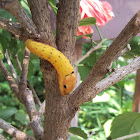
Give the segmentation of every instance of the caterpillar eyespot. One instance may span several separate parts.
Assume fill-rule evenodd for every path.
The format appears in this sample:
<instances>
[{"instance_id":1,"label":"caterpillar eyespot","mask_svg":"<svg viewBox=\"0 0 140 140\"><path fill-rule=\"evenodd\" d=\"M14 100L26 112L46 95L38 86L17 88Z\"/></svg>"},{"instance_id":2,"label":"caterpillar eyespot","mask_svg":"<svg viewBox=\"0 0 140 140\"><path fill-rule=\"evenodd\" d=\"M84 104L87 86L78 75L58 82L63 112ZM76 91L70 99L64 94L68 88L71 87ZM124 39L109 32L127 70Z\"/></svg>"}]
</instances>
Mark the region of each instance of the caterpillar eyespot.
<instances>
[{"instance_id":1,"label":"caterpillar eyespot","mask_svg":"<svg viewBox=\"0 0 140 140\"><path fill-rule=\"evenodd\" d=\"M25 44L30 51L35 54L45 59L51 63L53 65L57 72L58 76L59 83L59 87L61 95L66 95L70 93L74 88L76 83L76 78L73 67L72 66L69 61L65 56L65 55L56 49L48 45L38 42L34 41L30 39L27 39L25 43Z\"/></svg>"},{"instance_id":2,"label":"caterpillar eyespot","mask_svg":"<svg viewBox=\"0 0 140 140\"><path fill-rule=\"evenodd\" d=\"M64 86L65 90L67 87L65 84Z\"/></svg>"}]
</instances>

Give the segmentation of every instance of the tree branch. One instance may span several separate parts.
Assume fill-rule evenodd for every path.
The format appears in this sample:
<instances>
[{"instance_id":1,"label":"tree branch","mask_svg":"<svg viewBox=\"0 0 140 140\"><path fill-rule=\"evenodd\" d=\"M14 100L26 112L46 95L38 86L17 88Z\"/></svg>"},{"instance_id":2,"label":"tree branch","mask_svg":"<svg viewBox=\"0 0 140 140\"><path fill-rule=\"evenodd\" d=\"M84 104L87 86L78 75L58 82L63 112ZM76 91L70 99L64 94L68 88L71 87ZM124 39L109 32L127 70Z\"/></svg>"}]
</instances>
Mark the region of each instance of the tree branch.
<instances>
[{"instance_id":1,"label":"tree branch","mask_svg":"<svg viewBox=\"0 0 140 140\"><path fill-rule=\"evenodd\" d=\"M137 71L135 70L140 69L140 57L138 57L134 59L131 63L126 66L120 68L116 70L110 75L99 82L94 86L91 86L90 89L91 92L88 93L87 97L83 99L79 99L79 102L74 103L75 104L77 105L78 103L78 105L82 103L80 102L85 102L89 101L93 98L98 94L116 83L120 81L126 76L134 71ZM72 103L75 101L72 97L71 102ZM80 90L79 88L78 90Z\"/></svg>"},{"instance_id":2,"label":"tree branch","mask_svg":"<svg viewBox=\"0 0 140 140\"><path fill-rule=\"evenodd\" d=\"M36 109L33 97L31 92L30 91L29 89L28 91L27 85L27 81L28 67L30 56L30 52L26 47L25 52L25 53L23 61L22 70L21 77L19 85L19 90L23 100L23 103L25 106L29 115L31 121L30 124L31 127L35 136L36 137L40 137L41 140L43 133L43 129L41 125L41 118L40 118Z\"/></svg>"},{"instance_id":3,"label":"tree branch","mask_svg":"<svg viewBox=\"0 0 140 140\"><path fill-rule=\"evenodd\" d=\"M10 87L15 95L19 100L21 102L22 102L21 98L19 94L19 91L18 86L9 72L5 66L2 60L0 60L0 68L2 72L2 74L3 74L5 78L8 82L10 86Z\"/></svg>"},{"instance_id":4,"label":"tree branch","mask_svg":"<svg viewBox=\"0 0 140 140\"><path fill-rule=\"evenodd\" d=\"M14 57L17 62L17 63L18 68L21 72L22 70L21 64L18 58L18 55L16 53L15 57Z\"/></svg>"},{"instance_id":5,"label":"tree branch","mask_svg":"<svg viewBox=\"0 0 140 140\"><path fill-rule=\"evenodd\" d=\"M28 115L29 113L30 120L32 120L37 111L36 109L32 95L29 91L27 87L27 81L28 67L30 56L30 52L26 47L25 51L25 55L24 56L22 70L21 77L19 85L19 90L22 97L25 105L27 109Z\"/></svg>"},{"instance_id":6,"label":"tree branch","mask_svg":"<svg viewBox=\"0 0 140 140\"><path fill-rule=\"evenodd\" d=\"M56 43L59 50L64 53L71 62L74 61L71 59L73 59L75 47L76 38L77 30L79 24L80 18L80 0L60 0L59 5L57 16L56 31Z\"/></svg>"},{"instance_id":7,"label":"tree branch","mask_svg":"<svg viewBox=\"0 0 140 140\"><path fill-rule=\"evenodd\" d=\"M126 48L123 49L118 55L119 56L116 56L115 60L116 60L121 56L126 53L126 52L131 50L130 44L127 44ZM115 68L111 69L113 62L112 62L108 69L108 72L112 72L116 69L113 69Z\"/></svg>"},{"instance_id":8,"label":"tree branch","mask_svg":"<svg viewBox=\"0 0 140 140\"><path fill-rule=\"evenodd\" d=\"M19 83L19 80L17 74L18 73L16 73L11 61L7 51L6 49L5 56L7 60L8 65L9 65L13 76L18 86Z\"/></svg>"},{"instance_id":9,"label":"tree branch","mask_svg":"<svg viewBox=\"0 0 140 140\"><path fill-rule=\"evenodd\" d=\"M0 140L6 140L6 138L0 134Z\"/></svg>"},{"instance_id":10,"label":"tree branch","mask_svg":"<svg viewBox=\"0 0 140 140\"><path fill-rule=\"evenodd\" d=\"M19 23L13 22L9 20L3 19L5 18L0 17L0 28L1 28L5 30L10 32L15 35L15 37L22 41L25 41L28 37L29 39L29 37L26 32L21 26Z\"/></svg>"},{"instance_id":11,"label":"tree branch","mask_svg":"<svg viewBox=\"0 0 140 140\"><path fill-rule=\"evenodd\" d=\"M117 59L128 51L132 50L131 49L130 44L127 44L126 48L124 48L116 58L115 61Z\"/></svg>"},{"instance_id":12,"label":"tree branch","mask_svg":"<svg viewBox=\"0 0 140 140\"><path fill-rule=\"evenodd\" d=\"M45 107L46 103L44 100L42 104L40 107L38 112L40 116L41 118L42 116L43 115L45 111Z\"/></svg>"},{"instance_id":13,"label":"tree branch","mask_svg":"<svg viewBox=\"0 0 140 140\"><path fill-rule=\"evenodd\" d=\"M20 25L20 24L17 23L9 20L3 19L5 18L0 17L0 28L1 28L10 32L16 35L19 35L20 36L23 29L22 28Z\"/></svg>"},{"instance_id":14,"label":"tree branch","mask_svg":"<svg viewBox=\"0 0 140 140\"><path fill-rule=\"evenodd\" d=\"M2 129L9 134L14 137L18 140L36 140L34 139L30 136L29 136L16 128L8 123L1 119L0 120L0 128Z\"/></svg>"},{"instance_id":15,"label":"tree branch","mask_svg":"<svg viewBox=\"0 0 140 140\"><path fill-rule=\"evenodd\" d=\"M28 16L20 4L18 0L0 0L0 8L1 8L5 9L13 15L19 22L22 26L27 32L29 34L33 36L37 36L36 27L32 21Z\"/></svg>"},{"instance_id":16,"label":"tree branch","mask_svg":"<svg viewBox=\"0 0 140 140\"><path fill-rule=\"evenodd\" d=\"M27 81L27 85L30 89L31 90L33 95L34 95L34 99L36 103L37 103L40 108L41 104L41 103L33 87L33 86L30 85L29 81Z\"/></svg>"},{"instance_id":17,"label":"tree branch","mask_svg":"<svg viewBox=\"0 0 140 140\"><path fill-rule=\"evenodd\" d=\"M94 88L93 92L91 93L93 97L99 93L110 87L110 86L115 84L116 83L120 81L126 76L134 71L135 71L140 68L140 57L138 57L134 59L131 63L126 66L120 68L116 70L110 75L96 84L96 86Z\"/></svg>"},{"instance_id":18,"label":"tree branch","mask_svg":"<svg viewBox=\"0 0 140 140\"><path fill-rule=\"evenodd\" d=\"M75 103L76 107L77 107L83 103L88 101L95 96L91 96L92 91L93 93L93 88L97 83L99 81L105 76L108 71L109 68L111 64L120 53L123 49L126 44L137 34L140 32L140 11L138 11L126 26L123 30L113 42L101 56L96 63L90 73L83 82L71 95L71 97L70 97L73 102L72 105L74 105Z\"/></svg>"},{"instance_id":19,"label":"tree branch","mask_svg":"<svg viewBox=\"0 0 140 140\"><path fill-rule=\"evenodd\" d=\"M48 2L49 4L48 0L28 0L29 5L32 15L32 19L34 22L36 26L39 31L40 35L41 35L39 39L40 41L48 44L54 47L56 47L55 40L55 38L54 38L51 26L50 19L50 11L48 7Z\"/></svg>"},{"instance_id":20,"label":"tree branch","mask_svg":"<svg viewBox=\"0 0 140 140\"><path fill-rule=\"evenodd\" d=\"M27 79L27 85L30 89L31 90L33 95L34 95L34 99L36 103L37 103L40 108L41 104L41 103L33 87L34 86L31 86L29 81ZM19 70L22 71L21 63L20 62L18 58L18 57L17 53L14 58L16 59L18 66Z\"/></svg>"},{"instance_id":21,"label":"tree branch","mask_svg":"<svg viewBox=\"0 0 140 140\"><path fill-rule=\"evenodd\" d=\"M103 41L101 41L96 47L92 47L87 53L74 63L74 65L77 65L91 54L92 52L97 50L101 48L103 43Z\"/></svg>"}]
</instances>

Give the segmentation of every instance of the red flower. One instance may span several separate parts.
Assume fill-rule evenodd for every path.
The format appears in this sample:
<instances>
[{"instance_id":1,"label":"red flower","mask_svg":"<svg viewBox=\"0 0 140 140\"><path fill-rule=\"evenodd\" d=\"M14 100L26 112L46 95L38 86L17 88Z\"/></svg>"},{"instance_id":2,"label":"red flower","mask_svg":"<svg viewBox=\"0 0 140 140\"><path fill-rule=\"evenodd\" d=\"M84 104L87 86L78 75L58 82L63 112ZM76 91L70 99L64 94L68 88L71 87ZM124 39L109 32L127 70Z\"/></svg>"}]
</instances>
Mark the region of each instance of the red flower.
<instances>
[{"instance_id":1,"label":"red flower","mask_svg":"<svg viewBox=\"0 0 140 140\"><path fill-rule=\"evenodd\" d=\"M98 0L81 0L80 2L81 18L82 19L88 17L95 17L96 19L96 24L100 27L107 23L107 22L113 18L111 17L115 15L113 14L111 5L107 2L106 1L102 1L102 2ZM77 34L81 34L81 35L93 33L93 30L90 28L92 27L86 26L81 27L83 28L79 27L78 30Z\"/></svg>"}]
</instances>

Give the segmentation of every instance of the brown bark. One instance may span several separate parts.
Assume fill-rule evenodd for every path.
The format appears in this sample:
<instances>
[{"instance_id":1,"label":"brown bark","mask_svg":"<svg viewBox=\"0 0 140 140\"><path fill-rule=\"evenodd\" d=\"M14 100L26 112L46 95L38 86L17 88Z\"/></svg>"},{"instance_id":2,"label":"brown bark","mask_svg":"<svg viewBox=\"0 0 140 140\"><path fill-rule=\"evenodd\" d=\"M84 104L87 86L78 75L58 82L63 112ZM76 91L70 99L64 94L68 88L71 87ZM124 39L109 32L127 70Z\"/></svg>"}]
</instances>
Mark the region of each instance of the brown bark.
<instances>
[{"instance_id":1,"label":"brown bark","mask_svg":"<svg viewBox=\"0 0 140 140\"><path fill-rule=\"evenodd\" d=\"M58 79L56 71L52 65L48 62L42 59L41 60L41 67L43 75L45 81L46 99L45 117L44 130L44 140L67 140L67 134L68 130L71 121L79 107L82 103L90 100L97 94L101 91L107 88L117 82L121 80L125 76L135 70L140 69L140 57L136 58L133 62L126 66L119 69L106 78L101 80L105 75L108 71L111 64L120 53L129 40L139 32L140 32L140 10L132 19L112 44L102 55L89 75L77 89L71 95L65 96L61 96L59 92ZM57 22L56 29L57 33L56 38L56 44L50 24L49 10L48 5L48 0L28 0L29 4L32 14L32 20L28 17L19 4L17 0L9 0L11 1L4 0L0 0L5 4L1 5L10 12L17 18L21 25L31 37L37 39L42 42L44 42L60 50L68 57L71 62L73 62L73 58L76 38L75 38L77 30L79 19L79 0L75 1L76 0L60 0L57 18ZM42 128L40 124L40 119L35 108L32 97L27 90L27 75L26 68L29 66L23 65L22 72L22 76L25 75L25 77L21 78L20 85L21 83L20 89L21 93L23 93L25 101L24 104L30 117L31 121L30 125L34 133L35 139L42 139L43 133ZM14 10L8 5L14 2L15 6L14 5ZM39 33L40 37L35 35ZM31 100L27 100L29 96ZM35 120L37 120L35 124Z\"/></svg>"},{"instance_id":2,"label":"brown bark","mask_svg":"<svg viewBox=\"0 0 140 140\"><path fill-rule=\"evenodd\" d=\"M132 111L135 112L140 112L140 69L137 70L137 71L135 83L135 89L133 102L133 106Z\"/></svg>"},{"instance_id":3,"label":"brown bark","mask_svg":"<svg viewBox=\"0 0 140 140\"><path fill-rule=\"evenodd\" d=\"M44 42L54 47L56 47L55 42L55 41L51 27L50 20L50 11L48 7L48 0L28 0L28 2L32 15L32 19L37 28L38 33L39 31L40 36L39 40L42 42Z\"/></svg>"},{"instance_id":4,"label":"brown bark","mask_svg":"<svg viewBox=\"0 0 140 140\"><path fill-rule=\"evenodd\" d=\"M41 59L41 67L45 81L46 93L46 103L45 120L44 133L45 131L44 139L46 140L57 139L61 138L66 139L67 135L67 132L72 118L71 117L69 118L70 114L72 114L68 111L70 111L68 103L68 97L62 97L59 92L58 82L56 70L52 67L52 65L45 61ZM51 46L55 47L55 42L52 33L50 25L50 21L48 5L48 1L44 0L38 1L33 1L28 1L32 12L33 20L38 29L41 34L42 39L40 40L44 39L43 42L47 42ZM74 23L77 22L78 13L76 8L78 8L78 12L79 10L79 1L73 1L75 0L71 1L73 5L76 4L74 15L73 15L73 11L69 10L67 10L67 14L69 15L69 20L68 22L65 18L63 22L67 23L66 24L66 27L62 28L62 24L59 28L58 32L64 30L67 27L67 29L73 17L76 19L73 23L72 22L68 31L72 33L69 36L69 41L65 36L65 38L61 35L59 35L59 37L64 38L60 48L58 44L57 47L62 51L65 46L66 50L69 46L69 50L75 51L71 49L73 45L73 49L75 44L75 39L77 24ZM64 1L64 5L61 5L60 10L61 8L60 13L58 10L59 15L61 15L61 18L59 19L64 18L62 9L65 10L66 7L68 7L69 3L68 1ZM69 53L69 58L72 58L70 51L66 52ZM65 53L66 54L64 49L63 53ZM72 8L72 5L69 7ZM66 46L64 44L65 42ZM70 45L69 43L70 40Z\"/></svg>"},{"instance_id":5,"label":"brown bark","mask_svg":"<svg viewBox=\"0 0 140 140\"><path fill-rule=\"evenodd\" d=\"M60 0L59 5L59 9L58 9L56 25L56 43L59 50L64 53L69 60L71 61L69 62L73 62L75 46L77 30L79 24L80 16L80 0L64 0Z\"/></svg>"}]
</instances>

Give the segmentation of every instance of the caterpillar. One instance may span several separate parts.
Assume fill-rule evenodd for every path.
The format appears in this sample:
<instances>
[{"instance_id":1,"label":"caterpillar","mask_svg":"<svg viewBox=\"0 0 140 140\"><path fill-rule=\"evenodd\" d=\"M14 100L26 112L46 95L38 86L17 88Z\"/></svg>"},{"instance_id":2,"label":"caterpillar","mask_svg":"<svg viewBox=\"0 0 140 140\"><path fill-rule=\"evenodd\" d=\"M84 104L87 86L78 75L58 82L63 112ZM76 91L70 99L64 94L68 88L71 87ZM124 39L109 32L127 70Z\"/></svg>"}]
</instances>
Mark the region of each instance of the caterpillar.
<instances>
[{"instance_id":1,"label":"caterpillar","mask_svg":"<svg viewBox=\"0 0 140 140\"><path fill-rule=\"evenodd\" d=\"M74 69L67 58L66 58L64 54L56 49L48 45L38 42L34 41L30 39L27 39L25 43L25 44L30 51L38 56L43 58L48 61L53 65L56 70L58 75L58 79L60 92L61 95L66 95L70 93L74 88L76 83L76 77L74 71Z\"/></svg>"}]
</instances>

